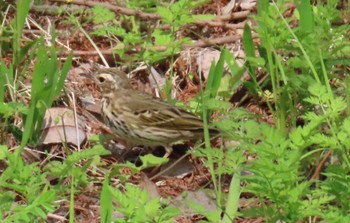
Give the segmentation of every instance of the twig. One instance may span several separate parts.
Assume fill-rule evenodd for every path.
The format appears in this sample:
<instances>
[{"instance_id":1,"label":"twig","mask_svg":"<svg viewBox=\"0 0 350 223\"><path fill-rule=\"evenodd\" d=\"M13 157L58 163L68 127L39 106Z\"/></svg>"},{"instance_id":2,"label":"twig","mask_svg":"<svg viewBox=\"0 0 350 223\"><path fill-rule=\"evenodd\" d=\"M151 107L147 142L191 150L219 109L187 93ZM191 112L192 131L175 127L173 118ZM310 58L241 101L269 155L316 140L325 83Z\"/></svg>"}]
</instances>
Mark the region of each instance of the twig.
<instances>
[{"instance_id":1,"label":"twig","mask_svg":"<svg viewBox=\"0 0 350 223\"><path fill-rule=\"evenodd\" d=\"M250 13L250 11L239 11L241 12L237 12L226 15L220 16L215 17L212 21L198 20L193 24L203 26L218 27L222 27L228 29L240 29L244 27L244 23L235 24L231 24L224 21L226 21L242 19L245 19ZM88 7L75 5L75 7L71 6L71 7L66 5L61 7L53 5L48 5L36 6L34 4L30 10L36 12L50 14L58 14L62 12L71 12L75 11L79 9L85 9ZM160 27L162 30L166 30L171 28L171 24L165 24ZM97 4L99 3L94 3Z\"/></svg>"},{"instance_id":2,"label":"twig","mask_svg":"<svg viewBox=\"0 0 350 223\"><path fill-rule=\"evenodd\" d=\"M228 29L239 29L243 28L245 23L233 24L231 24L224 21L226 21L240 19L245 19L249 15L250 11L239 11L241 12L236 12L231 14L220 16L215 17L212 21L198 20L195 23L195 25L205 26L216 27L222 27ZM34 12L36 12L48 14L58 14L64 12L73 12L79 9L85 9L88 8L84 6L80 6L76 5L76 7L71 6L71 7L66 5L61 7L53 5L48 5L36 6L34 4L30 10ZM163 30L167 30L171 28L171 24L165 24L160 27ZM189 24L192 25L194 24Z\"/></svg>"},{"instance_id":3,"label":"twig","mask_svg":"<svg viewBox=\"0 0 350 223\"><path fill-rule=\"evenodd\" d=\"M109 9L117 13L126 15L130 16L134 16L142 18L156 20L162 18L158 15L153 13L147 13L140 10L127 9L127 8L122 7L114 5L112 5L108 3L99 2L84 0L75 0L71 3L77 5L83 5L91 7L93 7L97 5L99 5ZM50 0L48 1L55 2L67 3L67 0Z\"/></svg>"},{"instance_id":4,"label":"twig","mask_svg":"<svg viewBox=\"0 0 350 223\"><path fill-rule=\"evenodd\" d=\"M71 12L76 12L77 10L81 10L88 9L88 7L84 6L73 5L73 6L66 5L62 6L50 5L32 5L30 9L31 12L37 12L43 14L58 14L66 12L73 13Z\"/></svg>"},{"instance_id":5,"label":"twig","mask_svg":"<svg viewBox=\"0 0 350 223\"><path fill-rule=\"evenodd\" d=\"M183 47L185 49L196 47L206 47L214 45L218 45L222 44L231 43L235 42L241 39L241 35L233 35L235 36L230 36L215 38L213 39L199 40L192 44L184 44Z\"/></svg>"},{"instance_id":6,"label":"twig","mask_svg":"<svg viewBox=\"0 0 350 223\"><path fill-rule=\"evenodd\" d=\"M227 22L221 21L209 21L199 20L194 24L202 26L217 27L221 27L227 29L243 29L245 25L245 22L240 23L236 24L231 24Z\"/></svg>"},{"instance_id":7,"label":"twig","mask_svg":"<svg viewBox=\"0 0 350 223\"><path fill-rule=\"evenodd\" d=\"M56 214L50 213L48 213L47 216L49 218L57 220L62 222L66 222L67 220L68 219L64 217Z\"/></svg>"},{"instance_id":8,"label":"twig","mask_svg":"<svg viewBox=\"0 0 350 223\"><path fill-rule=\"evenodd\" d=\"M314 173L311 178L311 180L316 179L318 178L321 170L325 163L331 155L332 154L332 150L328 150L325 156L321 161L316 168Z\"/></svg>"},{"instance_id":9,"label":"twig","mask_svg":"<svg viewBox=\"0 0 350 223\"><path fill-rule=\"evenodd\" d=\"M155 20L162 19L160 18L162 17L157 14L153 13L147 13L140 10L138 10L130 9L119 6L114 5L107 3L90 1L88 0L74 0L71 4L93 7L97 5L99 5L111 10L115 12L116 13L131 16L135 16L141 18ZM247 18L250 13L249 9L244 11L242 11L229 14L215 17L212 22L214 22L214 23L211 24L215 24L215 20L217 22L221 21L236 20L243 19ZM49 0L52 2L58 2L67 3L67 0ZM202 20L197 20L195 23L197 24L203 22Z\"/></svg>"},{"instance_id":10,"label":"twig","mask_svg":"<svg viewBox=\"0 0 350 223\"><path fill-rule=\"evenodd\" d=\"M51 38L52 38L50 33L41 27L34 19L29 16L27 17L28 21L29 21L37 28L43 33L44 33L45 37L51 40ZM65 45L65 44L61 42L56 39L55 42L60 45L67 49L69 52L71 49L70 47ZM36 32L32 32L33 36L35 33Z\"/></svg>"},{"instance_id":11,"label":"twig","mask_svg":"<svg viewBox=\"0 0 350 223\"><path fill-rule=\"evenodd\" d=\"M217 21L224 21L237 20L246 19L251 12L250 10L245 10L243 11L235 12L230 14L218 16L213 20Z\"/></svg>"},{"instance_id":12,"label":"twig","mask_svg":"<svg viewBox=\"0 0 350 223\"><path fill-rule=\"evenodd\" d=\"M102 61L106 67L109 67L109 65L107 61L103 55L98 47L89 35L84 29L78 21L77 20L76 24L81 31L89 41L90 43L94 48L100 57Z\"/></svg>"},{"instance_id":13,"label":"twig","mask_svg":"<svg viewBox=\"0 0 350 223\"><path fill-rule=\"evenodd\" d=\"M80 136L79 131L78 118L76 105L75 94L74 92L71 92L73 108L74 119L76 135L77 145L77 149L79 153L81 151L80 146Z\"/></svg>"},{"instance_id":14,"label":"twig","mask_svg":"<svg viewBox=\"0 0 350 223\"><path fill-rule=\"evenodd\" d=\"M184 49L199 47L205 47L215 45L225 44L229 43L233 43L241 39L241 35L236 35L232 36L229 36L212 39L204 40L199 40L193 43L189 44L183 44L182 47ZM77 50L73 51L73 56L94 56L100 54L96 51L86 51ZM107 49L105 50L100 50L100 53L104 55L112 55L115 53L113 49ZM164 51L170 47L164 46L155 46L148 49L150 49L160 51ZM140 52L141 50L136 48L135 49L131 49L126 53L131 53ZM67 55L70 53L68 52L60 52L59 55L62 56ZM257 38L254 35L253 38Z\"/></svg>"}]
</instances>

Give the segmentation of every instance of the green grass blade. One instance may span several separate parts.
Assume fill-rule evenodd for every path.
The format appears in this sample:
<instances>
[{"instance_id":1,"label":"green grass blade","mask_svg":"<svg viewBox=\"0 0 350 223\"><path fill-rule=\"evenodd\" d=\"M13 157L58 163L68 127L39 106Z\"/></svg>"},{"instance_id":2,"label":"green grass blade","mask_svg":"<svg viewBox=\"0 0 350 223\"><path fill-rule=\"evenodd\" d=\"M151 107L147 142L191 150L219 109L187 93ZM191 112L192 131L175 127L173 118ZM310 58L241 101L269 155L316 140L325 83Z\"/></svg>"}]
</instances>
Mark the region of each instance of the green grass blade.
<instances>
[{"instance_id":1,"label":"green grass blade","mask_svg":"<svg viewBox=\"0 0 350 223\"><path fill-rule=\"evenodd\" d=\"M259 16L264 15L265 15L268 10L269 6L269 0L260 0L258 1L257 2L257 11Z\"/></svg>"},{"instance_id":2,"label":"green grass blade","mask_svg":"<svg viewBox=\"0 0 350 223\"><path fill-rule=\"evenodd\" d=\"M16 3L16 16L14 20L14 32L13 51L14 51L13 56L13 64L14 64L16 68L17 66L20 62L21 40L21 38L25 21L26 18L29 11L31 1L25 0L17 0Z\"/></svg>"},{"instance_id":3,"label":"green grass blade","mask_svg":"<svg viewBox=\"0 0 350 223\"><path fill-rule=\"evenodd\" d=\"M75 215L74 202L75 204L74 200L75 202L74 198L75 190L74 176L71 176L72 179L71 180L70 197L69 214L69 221L70 223L74 223L75 221L74 217Z\"/></svg>"},{"instance_id":4,"label":"green grass blade","mask_svg":"<svg viewBox=\"0 0 350 223\"><path fill-rule=\"evenodd\" d=\"M228 66L230 70L232 77L233 77L230 83L233 86L231 87L236 87L241 83L241 79L243 75L246 70L246 68L244 67L240 67L231 53L225 53L225 59L226 63Z\"/></svg>"},{"instance_id":5,"label":"green grass blade","mask_svg":"<svg viewBox=\"0 0 350 223\"><path fill-rule=\"evenodd\" d=\"M347 106L347 115L350 115L350 77L346 77L345 80L345 91Z\"/></svg>"},{"instance_id":6,"label":"green grass blade","mask_svg":"<svg viewBox=\"0 0 350 223\"><path fill-rule=\"evenodd\" d=\"M300 15L299 26L301 31L310 33L314 31L314 17L313 15L311 2L309 1L302 0L298 6L297 7Z\"/></svg>"},{"instance_id":7,"label":"green grass blade","mask_svg":"<svg viewBox=\"0 0 350 223\"><path fill-rule=\"evenodd\" d=\"M279 10L277 5L275 4L277 3L272 3L273 6L276 10L279 16L282 20L285 26L295 40L297 45L300 49L304 57L306 62L310 68L315 80L317 83L321 83L315 67L312 62L309 55L308 55L303 46L294 32Z\"/></svg>"},{"instance_id":8,"label":"green grass blade","mask_svg":"<svg viewBox=\"0 0 350 223\"><path fill-rule=\"evenodd\" d=\"M252 58L252 59L256 57L255 54L253 39L252 37L251 30L248 24L246 24L244 28L243 37L243 44L247 58ZM252 79L256 81L255 66L254 66L248 61L247 60L246 65L249 71L249 73Z\"/></svg>"},{"instance_id":9,"label":"green grass blade","mask_svg":"<svg viewBox=\"0 0 350 223\"><path fill-rule=\"evenodd\" d=\"M112 195L109 189L109 178L107 177L105 177L102 188L101 193L100 199L100 203L101 209L100 208L101 218L101 222L104 223L108 223L112 222Z\"/></svg>"},{"instance_id":10,"label":"green grass blade","mask_svg":"<svg viewBox=\"0 0 350 223\"><path fill-rule=\"evenodd\" d=\"M226 211L222 221L224 223L231 223L235 217L237 217L239 201L239 199L241 191L241 187L240 185L241 181L240 177L241 178L239 171L236 171L238 172L234 174L231 180L229 191L228 198L226 206Z\"/></svg>"},{"instance_id":11,"label":"green grass blade","mask_svg":"<svg viewBox=\"0 0 350 223\"><path fill-rule=\"evenodd\" d=\"M4 102L4 97L7 81L9 73L10 70L7 67L0 58L0 103Z\"/></svg>"},{"instance_id":12,"label":"green grass blade","mask_svg":"<svg viewBox=\"0 0 350 223\"><path fill-rule=\"evenodd\" d=\"M32 134L33 126L34 123L33 122L35 111L35 106L31 105L28 112L27 116L25 118L24 125L24 129L20 146L20 149L16 150L20 153L26 145L30 138Z\"/></svg>"},{"instance_id":13,"label":"green grass blade","mask_svg":"<svg viewBox=\"0 0 350 223\"><path fill-rule=\"evenodd\" d=\"M34 66L32 84L32 94L30 106L28 114L25 120L25 126L21 145L24 146L28 141L35 142L37 139L41 129L46 109L50 107L55 99L60 93L72 62L72 55L69 56L63 66L62 71L59 67L59 61L57 57L57 50L53 44L49 51L50 55L48 55L47 50L44 46L44 41L41 37L38 44L36 64ZM53 30L53 36L55 35Z\"/></svg>"},{"instance_id":14,"label":"green grass blade","mask_svg":"<svg viewBox=\"0 0 350 223\"><path fill-rule=\"evenodd\" d=\"M55 91L55 97L58 96L63 88L65 80L67 76L72 64L73 54L74 53L70 53L68 57L67 57L65 62L61 70L60 75L58 78L58 80Z\"/></svg>"},{"instance_id":15,"label":"green grass blade","mask_svg":"<svg viewBox=\"0 0 350 223\"><path fill-rule=\"evenodd\" d=\"M220 85L224 70L225 56L226 53L230 53L224 48L221 52L220 57L216 65L215 66L215 62L213 62L210 68L209 74L205 91L205 94L203 95L208 95L212 98L214 98L216 95L220 86Z\"/></svg>"}]
</instances>

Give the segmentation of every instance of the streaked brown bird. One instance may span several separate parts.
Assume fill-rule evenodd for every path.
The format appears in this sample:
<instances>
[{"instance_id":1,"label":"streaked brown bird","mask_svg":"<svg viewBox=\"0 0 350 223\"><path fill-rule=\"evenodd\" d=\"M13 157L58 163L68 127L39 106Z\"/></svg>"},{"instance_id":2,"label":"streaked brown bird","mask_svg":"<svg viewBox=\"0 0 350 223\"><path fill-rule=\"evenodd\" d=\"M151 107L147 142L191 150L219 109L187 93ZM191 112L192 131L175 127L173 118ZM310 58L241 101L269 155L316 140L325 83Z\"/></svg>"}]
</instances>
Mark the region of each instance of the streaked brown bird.
<instances>
[{"instance_id":1,"label":"streaked brown bird","mask_svg":"<svg viewBox=\"0 0 350 223\"><path fill-rule=\"evenodd\" d=\"M134 89L126 75L126 74L113 68L99 69L94 75L94 79L102 92L102 107L101 111L104 121L111 129L114 133L129 143L134 145L157 146L163 146L166 150L164 157L168 157L172 151L171 145L175 142L201 138L203 137L203 125L202 120L195 115L183 109L177 107L145 93ZM214 128L208 128L211 135L220 133Z\"/></svg>"}]
</instances>

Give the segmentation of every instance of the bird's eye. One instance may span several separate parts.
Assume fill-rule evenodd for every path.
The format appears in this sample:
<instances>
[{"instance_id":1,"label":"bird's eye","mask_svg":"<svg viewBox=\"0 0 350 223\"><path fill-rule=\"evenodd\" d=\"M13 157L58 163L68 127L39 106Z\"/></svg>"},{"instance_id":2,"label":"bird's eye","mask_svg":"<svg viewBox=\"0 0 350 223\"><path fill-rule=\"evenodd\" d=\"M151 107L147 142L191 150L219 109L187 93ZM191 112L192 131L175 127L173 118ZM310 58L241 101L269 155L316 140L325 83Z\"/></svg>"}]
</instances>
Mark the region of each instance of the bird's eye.
<instances>
[{"instance_id":1,"label":"bird's eye","mask_svg":"<svg viewBox=\"0 0 350 223\"><path fill-rule=\"evenodd\" d=\"M102 77L99 77L97 78L100 83L106 82L105 81L106 79Z\"/></svg>"}]
</instances>

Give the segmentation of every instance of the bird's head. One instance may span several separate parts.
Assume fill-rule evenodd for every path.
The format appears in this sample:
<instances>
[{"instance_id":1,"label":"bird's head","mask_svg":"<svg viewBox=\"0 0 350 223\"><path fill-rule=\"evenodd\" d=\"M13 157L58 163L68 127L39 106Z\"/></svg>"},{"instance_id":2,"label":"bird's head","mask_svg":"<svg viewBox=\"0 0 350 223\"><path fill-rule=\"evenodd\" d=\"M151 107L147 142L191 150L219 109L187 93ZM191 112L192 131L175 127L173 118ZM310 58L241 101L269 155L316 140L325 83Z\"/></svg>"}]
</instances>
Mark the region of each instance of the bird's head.
<instances>
[{"instance_id":1,"label":"bird's head","mask_svg":"<svg viewBox=\"0 0 350 223\"><path fill-rule=\"evenodd\" d=\"M108 93L115 90L122 89L128 89L132 88L132 85L131 85L129 80L124 72L111 68L107 68L105 69L101 69L94 73L94 79L97 85L99 86L103 93Z\"/></svg>"}]
</instances>

